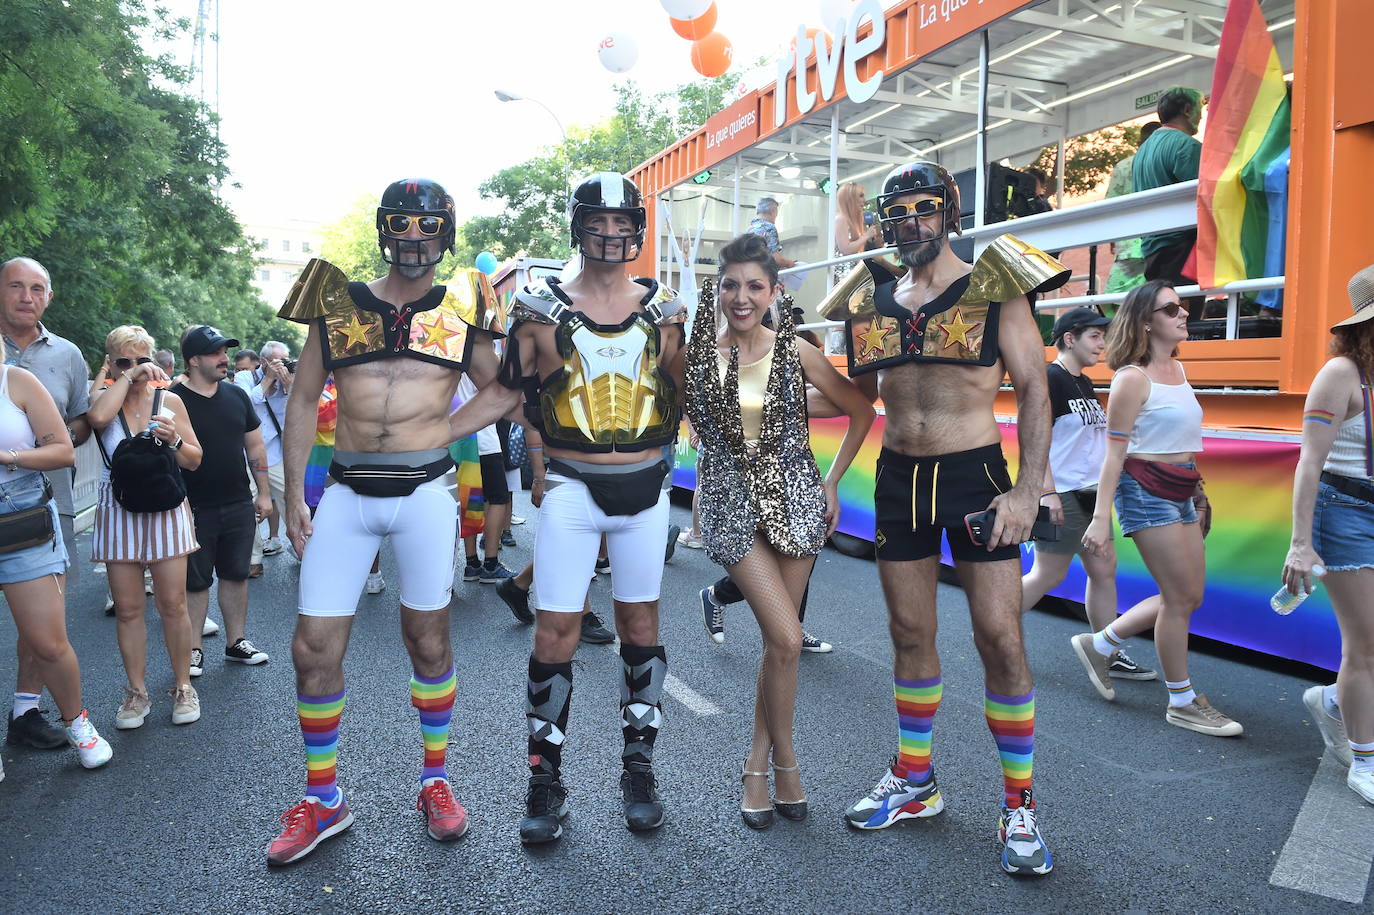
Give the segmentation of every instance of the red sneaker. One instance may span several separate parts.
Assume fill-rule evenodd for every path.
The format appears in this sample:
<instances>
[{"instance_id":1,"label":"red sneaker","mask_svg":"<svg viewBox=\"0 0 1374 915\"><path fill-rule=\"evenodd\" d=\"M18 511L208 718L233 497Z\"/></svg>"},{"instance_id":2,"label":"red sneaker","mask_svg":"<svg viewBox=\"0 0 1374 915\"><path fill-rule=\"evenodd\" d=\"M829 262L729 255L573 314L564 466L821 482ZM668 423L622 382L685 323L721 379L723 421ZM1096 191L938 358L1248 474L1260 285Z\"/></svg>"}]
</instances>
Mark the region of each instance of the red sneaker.
<instances>
[{"instance_id":1,"label":"red sneaker","mask_svg":"<svg viewBox=\"0 0 1374 915\"><path fill-rule=\"evenodd\" d=\"M416 809L424 812L427 818L427 832L430 837L439 841L453 841L464 835L468 827L468 818L465 809L457 802L447 781L438 779L423 786L416 804Z\"/></svg>"},{"instance_id":2,"label":"red sneaker","mask_svg":"<svg viewBox=\"0 0 1374 915\"><path fill-rule=\"evenodd\" d=\"M335 808L327 807L313 799L304 799L279 817L285 829L269 844L266 852L268 865L284 865L297 861L312 852L320 842L344 831L351 825L353 818L345 799Z\"/></svg>"}]
</instances>

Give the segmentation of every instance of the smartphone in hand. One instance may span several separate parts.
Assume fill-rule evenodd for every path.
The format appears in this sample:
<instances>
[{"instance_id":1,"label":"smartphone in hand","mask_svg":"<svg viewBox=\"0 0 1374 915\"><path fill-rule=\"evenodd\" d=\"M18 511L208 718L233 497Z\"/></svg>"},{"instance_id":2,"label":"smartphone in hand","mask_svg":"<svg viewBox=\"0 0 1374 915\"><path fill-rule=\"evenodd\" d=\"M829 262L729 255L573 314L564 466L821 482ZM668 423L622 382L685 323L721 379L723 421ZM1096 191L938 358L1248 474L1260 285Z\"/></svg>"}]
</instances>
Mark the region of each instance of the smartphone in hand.
<instances>
[{"instance_id":1,"label":"smartphone in hand","mask_svg":"<svg viewBox=\"0 0 1374 915\"><path fill-rule=\"evenodd\" d=\"M966 529L971 540L977 545L986 545L996 520L997 509L988 509L982 512L971 513L965 517ZM1040 506L1031 533L1032 538L1051 541L1059 541L1061 532L1060 525L1052 524L1049 519L1049 509L1045 506Z\"/></svg>"}]
</instances>

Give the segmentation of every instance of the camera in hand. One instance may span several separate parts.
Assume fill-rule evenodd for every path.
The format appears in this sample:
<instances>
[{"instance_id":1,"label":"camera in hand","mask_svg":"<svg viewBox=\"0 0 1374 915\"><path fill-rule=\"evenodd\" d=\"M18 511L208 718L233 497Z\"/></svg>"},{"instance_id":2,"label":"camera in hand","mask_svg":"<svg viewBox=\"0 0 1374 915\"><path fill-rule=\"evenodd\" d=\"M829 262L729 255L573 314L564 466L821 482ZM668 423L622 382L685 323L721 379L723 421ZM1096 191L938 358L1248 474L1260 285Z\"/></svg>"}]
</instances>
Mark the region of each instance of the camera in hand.
<instances>
[{"instance_id":1,"label":"camera in hand","mask_svg":"<svg viewBox=\"0 0 1374 915\"><path fill-rule=\"evenodd\" d=\"M290 373L294 374L296 372L297 362L296 360L283 359L281 362L282 366Z\"/></svg>"}]
</instances>

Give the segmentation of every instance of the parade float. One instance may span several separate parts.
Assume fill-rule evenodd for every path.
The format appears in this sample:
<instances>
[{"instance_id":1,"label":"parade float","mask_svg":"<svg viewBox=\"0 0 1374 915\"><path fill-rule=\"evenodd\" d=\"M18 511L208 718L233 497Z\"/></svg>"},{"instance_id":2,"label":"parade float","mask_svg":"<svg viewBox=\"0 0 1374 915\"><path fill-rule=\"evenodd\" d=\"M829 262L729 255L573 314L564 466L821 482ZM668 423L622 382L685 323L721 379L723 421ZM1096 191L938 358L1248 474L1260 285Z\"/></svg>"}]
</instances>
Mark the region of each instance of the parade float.
<instances>
[{"instance_id":1,"label":"parade float","mask_svg":"<svg viewBox=\"0 0 1374 915\"><path fill-rule=\"evenodd\" d=\"M893 163L932 158L960 176L972 254L1007 230L1045 251L1081 252L1125 238L1198 226L1208 260L1198 271L1217 316L1193 324L1180 354L1205 410L1205 451L1199 458L1217 518L1207 541L1208 577L1205 603L1192 619L1195 634L1334 670L1339 661L1339 637L1330 606L1320 592L1289 617L1276 616L1268 607L1288 547L1291 492L1305 391L1326 356L1329 325L1349 314L1345 282L1374 257L1374 98L1359 67L1358 48L1374 30L1374 4L1361 0L1236 0L1230 5L1212 0L1043 0L901 0L885 9L875 0L827 6L844 14L820 30L798 22L792 52L778 61L771 82L745 90L697 130L640 165L631 176L646 194L651 228L645 258L660 280L692 294L700 278L714 274L713 250L747 226L758 198L771 195L782 203L778 226L785 253L806 264L790 272L796 298L819 333L831 329L814 310L839 279L828 268L849 259L833 257L834 189L846 181L875 187ZM1007 222L995 222L1009 164L1028 162L1041 148L1150 115L1160 91L1178 84L1212 92L1201 181L1073 205ZM884 429L881 415L842 486L842 533L873 538L873 467ZM1250 256L1263 187L1245 183L1282 143L1285 126L1291 141L1288 183L1269 198L1268 256ZM1121 608L1155 591L1134 548L1119 538ZM1123 296L1098 294L1096 281L1082 276L1065 294L1036 303L1045 316L1083 303L1109 308ZM823 467L833 455L842 433L839 421L812 420L813 447ZM996 404L1010 463L1017 457L1014 394L1006 388ZM694 455L683 438L674 483L694 487ZM1054 595L1081 602L1085 580L1077 563ZM1111 373L1100 367L1089 372L1103 397ZM1256 298L1269 307L1265 317L1254 316Z\"/></svg>"}]
</instances>

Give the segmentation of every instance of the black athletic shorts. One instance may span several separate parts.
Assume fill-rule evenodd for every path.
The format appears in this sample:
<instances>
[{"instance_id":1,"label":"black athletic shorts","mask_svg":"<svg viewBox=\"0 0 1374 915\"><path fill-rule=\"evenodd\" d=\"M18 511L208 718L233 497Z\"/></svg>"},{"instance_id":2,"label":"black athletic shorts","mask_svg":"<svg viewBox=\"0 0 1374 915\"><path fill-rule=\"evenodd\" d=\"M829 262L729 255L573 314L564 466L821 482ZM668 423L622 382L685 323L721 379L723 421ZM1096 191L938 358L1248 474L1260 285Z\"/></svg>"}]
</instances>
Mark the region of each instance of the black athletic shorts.
<instances>
[{"instance_id":1,"label":"black athletic shorts","mask_svg":"<svg viewBox=\"0 0 1374 915\"><path fill-rule=\"evenodd\" d=\"M878 458L875 488L876 558L887 561L912 561L940 555L941 531L947 536L952 556L959 561L986 562L1020 558L1019 545L1009 545L990 551L970 540L965 522L967 514L984 511L996 496L1009 490L1012 485L1000 446L996 444L952 454L916 457L883 448Z\"/></svg>"},{"instance_id":2,"label":"black athletic shorts","mask_svg":"<svg viewBox=\"0 0 1374 915\"><path fill-rule=\"evenodd\" d=\"M208 590L217 574L221 581L246 581L249 575L252 548L256 524L254 504L250 500L225 505L209 506L193 509L196 538L201 548L187 557L187 590L194 593Z\"/></svg>"},{"instance_id":3,"label":"black athletic shorts","mask_svg":"<svg viewBox=\"0 0 1374 915\"><path fill-rule=\"evenodd\" d=\"M503 505L511 503L511 492L507 484L505 464L502 452L480 456L480 464L482 483L482 495L484 503L494 505Z\"/></svg>"}]
</instances>

